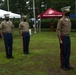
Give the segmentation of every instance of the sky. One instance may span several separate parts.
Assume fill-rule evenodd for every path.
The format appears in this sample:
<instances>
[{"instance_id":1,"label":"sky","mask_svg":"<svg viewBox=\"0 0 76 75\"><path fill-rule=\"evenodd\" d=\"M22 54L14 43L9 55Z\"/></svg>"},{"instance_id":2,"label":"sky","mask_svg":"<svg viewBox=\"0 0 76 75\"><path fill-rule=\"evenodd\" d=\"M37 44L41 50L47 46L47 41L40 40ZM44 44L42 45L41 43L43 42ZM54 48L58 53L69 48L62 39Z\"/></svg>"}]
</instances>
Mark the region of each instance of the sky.
<instances>
[{"instance_id":1,"label":"sky","mask_svg":"<svg viewBox=\"0 0 76 75\"><path fill-rule=\"evenodd\" d=\"M3 1L5 0L1 0Z\"/></svg>"}]
</instances>

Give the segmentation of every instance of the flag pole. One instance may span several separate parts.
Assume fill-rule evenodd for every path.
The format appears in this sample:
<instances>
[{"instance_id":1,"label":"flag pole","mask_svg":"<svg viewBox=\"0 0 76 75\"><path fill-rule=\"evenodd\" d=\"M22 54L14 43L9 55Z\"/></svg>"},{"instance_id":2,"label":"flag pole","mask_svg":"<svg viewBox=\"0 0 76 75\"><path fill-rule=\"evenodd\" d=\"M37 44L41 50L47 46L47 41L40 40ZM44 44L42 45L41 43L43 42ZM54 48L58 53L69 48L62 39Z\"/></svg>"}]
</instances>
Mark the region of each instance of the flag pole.
<instances>
[{"instance_id":1,"label":"flag pole","mask_svg":"<svg viewBox=\"0 0 76 75\"><path fill-rule=\"evenodd\" d=\"M9 12L9 0L7 0L7 8Z\"/></svg>"},{"instance_id":2,"label":"flag pole","mask_svg":"<svg viewBox=\"0 0 76 75\"><path fill-rule=\"evenodd\" d=\"M35 0L33 0L33 9L34 21L34 33L36 33L36 22L35 19L36 21L35 10Z\"/></svg>"}]
</instances>

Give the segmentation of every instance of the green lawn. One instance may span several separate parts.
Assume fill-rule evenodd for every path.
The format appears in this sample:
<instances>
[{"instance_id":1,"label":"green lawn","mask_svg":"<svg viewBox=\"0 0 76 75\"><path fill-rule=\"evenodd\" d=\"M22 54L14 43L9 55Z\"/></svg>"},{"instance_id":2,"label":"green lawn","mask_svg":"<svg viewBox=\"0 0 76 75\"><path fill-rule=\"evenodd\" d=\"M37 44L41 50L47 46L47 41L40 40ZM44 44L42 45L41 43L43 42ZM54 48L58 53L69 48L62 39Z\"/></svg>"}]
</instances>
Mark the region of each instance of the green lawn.
<instances>
[{"instance_id":1,"label":"green lawn","mask_svg":"<svg viewBox=\"0 0 76 75\"><path fill-rule=\"evenodd\" d=\"M66 71L61 70L60 65L60 56L59 43L56 33L57 32L43 31L39 33L34 34L34 32L31 36L29 50L30 50L30 54L26 55L23 54L22 45L22 40L18 33L18 32L17 28L14 32L13 48L13 53L14 59L7 59L5 56L5 52L4 43L2 39L0 39L0 75L76 75L76 41L75 32L71 32L71 46L72 44L71 51L71 58L70 56L71 60L70 61L72 65L73 65L75 69L74 70Z\"/></svg>"}]
</instances>

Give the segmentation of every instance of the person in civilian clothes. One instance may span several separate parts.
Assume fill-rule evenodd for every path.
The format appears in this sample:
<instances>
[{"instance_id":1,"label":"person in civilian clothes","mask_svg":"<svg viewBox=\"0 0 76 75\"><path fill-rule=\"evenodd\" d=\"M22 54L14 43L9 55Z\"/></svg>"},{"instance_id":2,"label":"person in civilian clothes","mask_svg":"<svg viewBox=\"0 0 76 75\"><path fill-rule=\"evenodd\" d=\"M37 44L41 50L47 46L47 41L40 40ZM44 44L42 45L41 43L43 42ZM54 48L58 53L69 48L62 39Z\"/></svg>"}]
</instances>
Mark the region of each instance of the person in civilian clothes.
<instances>
[{"instance_id":1,"label":"person in civilian clothes","mask_svg":"<svg viewBox=\"0 0 76 75\"><path fill-rule=\"evenodd\" d=\"M26 16L24 16L23 15L22 20L19 25L19 33L22 38L23 42L23 52L24 54L28 54L29 52L29 45L30 39L29 28L30 28L29 24L26 20Z\"/></svg>"},{"instance_id":2,"label":"person in civilian clothes","mask_svg":"<svg viewBox=\"0 0 76 75\"><path fill-rule=\"evenodd\" d=\"M63 13L63 17L58 21L57 30L57 34L59 39L60 47L60 58L61 68L64 70L69 70L74 68L70 65L70 49L71 45L70 38L71 24L71 22L69 18L70 14L70 6L67 6L62 8L61 9Z\"/></svg>"},{"instance_id":3,"label":"person in civilian clothes","mask_svg":"<svg viewBox=\"0 0 76 75\"><path fill-rule=\"evenodd\" d=\"M12 54L12 50L13 38L13 30L14 26L12 22L10 21L9 16L10 15L5 15L5 20L1 22L0 29L1 34L2 38L4 41L6 52L6 57L9 58L13 58Z\"/></svg>"}]
</instances>

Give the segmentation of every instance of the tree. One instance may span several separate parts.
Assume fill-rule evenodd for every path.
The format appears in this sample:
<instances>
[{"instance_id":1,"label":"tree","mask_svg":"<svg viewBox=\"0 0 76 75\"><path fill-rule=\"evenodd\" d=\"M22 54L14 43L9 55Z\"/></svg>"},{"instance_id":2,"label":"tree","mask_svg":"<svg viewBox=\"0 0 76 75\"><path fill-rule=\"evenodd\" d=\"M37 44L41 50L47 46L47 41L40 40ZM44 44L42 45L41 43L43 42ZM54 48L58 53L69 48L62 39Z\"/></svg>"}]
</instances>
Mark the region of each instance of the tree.
<instances>
[{"instance_id":1,"label":"tree","mask_svg":"<svg viewBox=\"0 0 76 75\"><path fill-rule=\"evenodd\" d=\"M10 0L10 11L21 14L26 14L27 13L26 0Z\"/></svg>"},{"instance_id":2,"label":"tree","mask_svg":"<svg viewBox=\"0 0 76 75\"><path fill-rule=\"evenodd\" d=\"M0 9L6 9L6 6L5 1L1 0L0 1Z\"/></svg>"},{"instance_id":3,"label":"tree","mask_svg":"<svg viewBox=\"0 0 76 75\"><path fill-rule=\"evenodd\" d=\"M56 10L61 11L61 8L65 6L71 6L72 13L76 12L75 11L75 0L35 0L36 16L41 13L44 13L48 8L52 8ZM30 16L28 17L33 17L33 0L9 0L9 7L10 11L14 12L15 13L22 14L20 15L24 14ZM0 9L8 10L7 9L7 0L1 1L3 0L0 0ZM29 2L27 5L26 2L29 1Z\"/></svg>"},{"instance_id":4,"label":"tree","mask_svg":"<svg viewBox=\"0 0 76 75\"><path fill-rule=\"evenodd\" d=\"M75 0L51 0L51 7L59 11L62 11L60 9L63 7L67 6L71 6L72 13L76 12L75 11Z\"/></svg>"}]
</instances>

